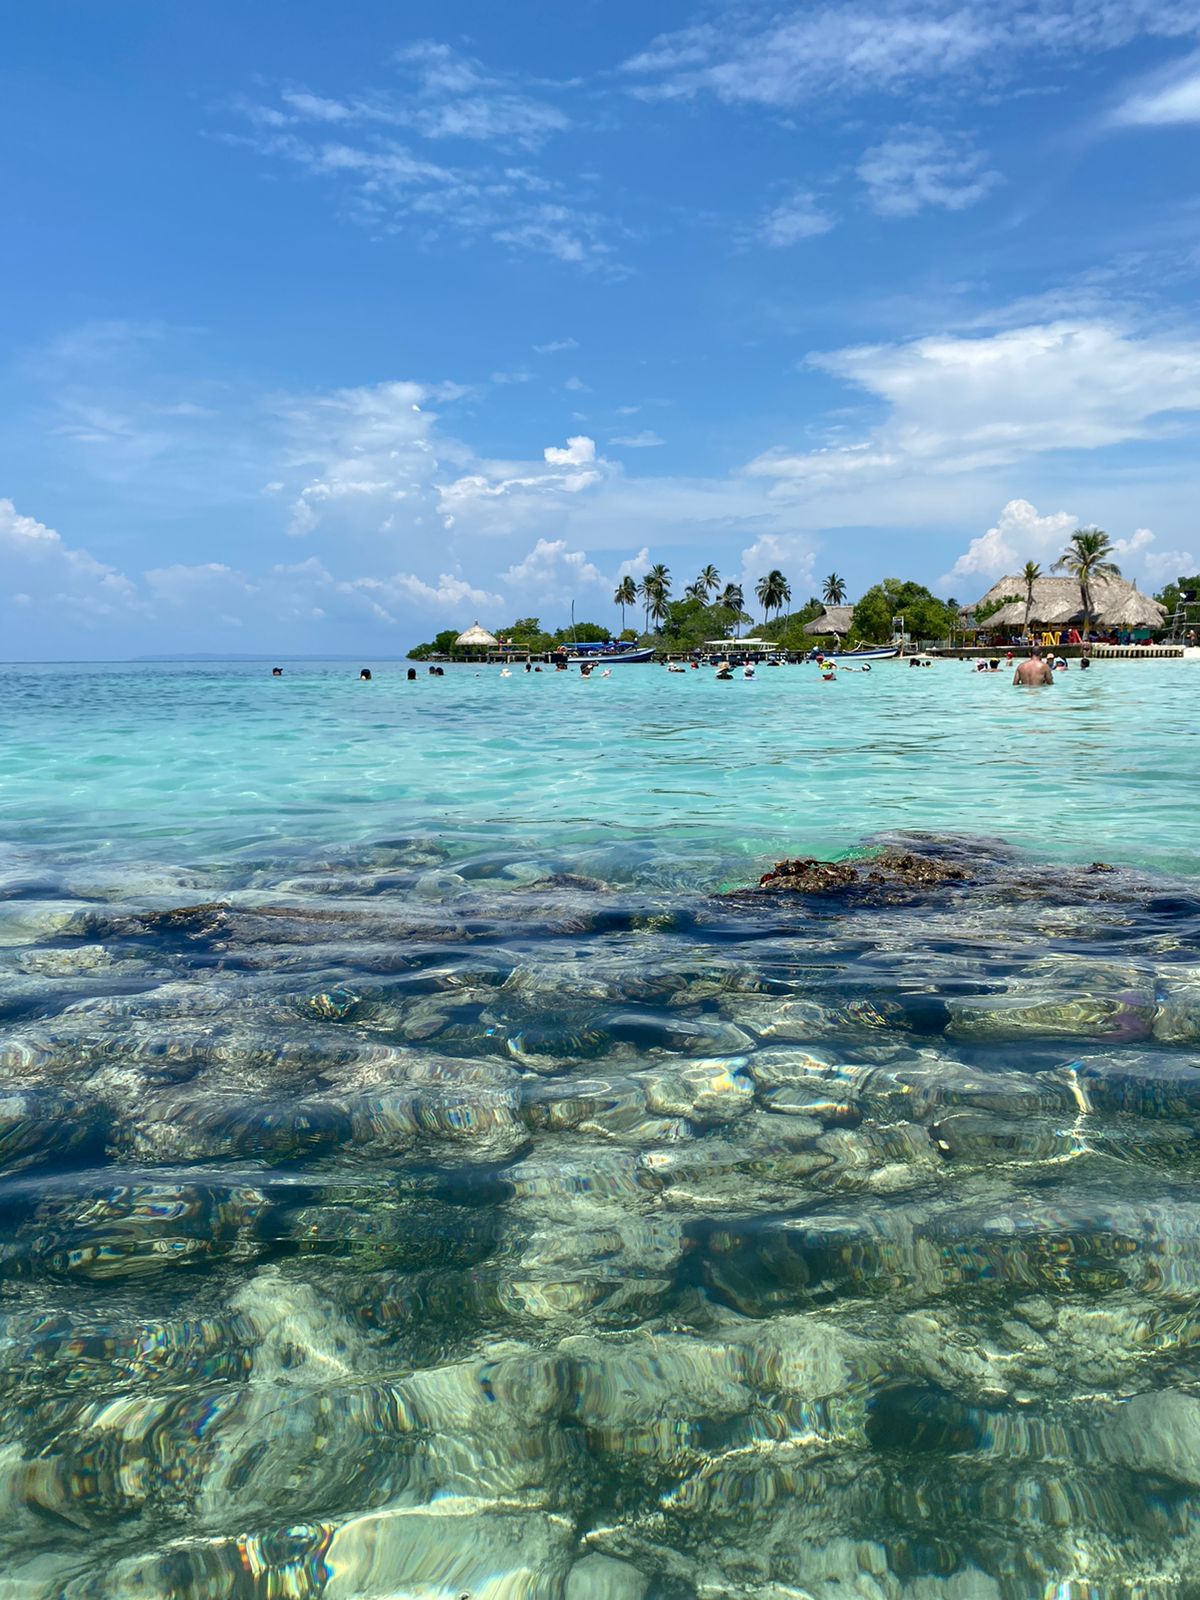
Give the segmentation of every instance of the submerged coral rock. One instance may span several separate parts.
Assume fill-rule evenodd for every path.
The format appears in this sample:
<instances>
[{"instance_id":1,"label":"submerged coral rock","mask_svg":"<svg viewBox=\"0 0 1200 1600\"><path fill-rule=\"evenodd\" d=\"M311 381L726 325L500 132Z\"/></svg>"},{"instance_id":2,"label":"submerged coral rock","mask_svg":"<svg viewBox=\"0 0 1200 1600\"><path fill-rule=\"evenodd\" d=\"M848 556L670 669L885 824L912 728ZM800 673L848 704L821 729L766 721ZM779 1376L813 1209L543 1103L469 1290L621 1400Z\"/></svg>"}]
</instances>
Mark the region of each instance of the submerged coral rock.
<instances>
[{"instance_id":1,"label":"submerged coral rock","mask_svg":"<svg viewBox=\"0 0 1200 1600\"><path fill-rule=\"evenodd\" d=\"M916 889L935 888L947 883L966 882L969 877L968 869L957 863L909 852L897 853L885 852L857 863L820 861L814 858L781 859L759 879L759 889L788 890L803 894L830 894L851 889L897 887Z\"/></svg>"}]
</instances>

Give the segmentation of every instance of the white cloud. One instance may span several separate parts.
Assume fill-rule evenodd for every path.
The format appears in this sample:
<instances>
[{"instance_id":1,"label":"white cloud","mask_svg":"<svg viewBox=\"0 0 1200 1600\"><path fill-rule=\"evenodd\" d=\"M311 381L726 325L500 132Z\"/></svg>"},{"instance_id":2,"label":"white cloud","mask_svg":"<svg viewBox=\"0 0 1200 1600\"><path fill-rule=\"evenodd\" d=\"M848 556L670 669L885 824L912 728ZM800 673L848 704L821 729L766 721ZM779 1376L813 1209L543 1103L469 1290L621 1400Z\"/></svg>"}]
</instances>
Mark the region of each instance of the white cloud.
<instances>
[{"instance_id":1,"label":"white cloud","mask_svg":"<svg viewBox=\"0 0 1200 1600\"><path fill-rule=\"evenodd\" d=\"M1139 335L1115 323L1096 319L1028 326L977 338L939 336L906 343L850 348L809 358L813 365L884 402L888 414L870 434L852 443L799 453L777 448L758 457L747 470L796 487L891 479L916 472L964 473L1017 461L1042 452L1070 449L1090 450L1155 436L1166 428L1169 414L1200 412L1200 342L1164 333Z\"/></svg>"},{"instance_id":2,"label":"white cloud","mask_svg":"<svg viewBox=\"0 0 1200 1600\"><path fill-rule=\"evenodd\" d=\"M1189 550L1167 550L1148 554L1144 557L1143 566L1148 582L1156 589L1181 576L1193 576L1200 568L1200 560Z\"/></svg>"},{"instance_id":3,"label":"white cloud","mask_svg":"<svg viewBox=\"0 0 1200 1600\"><path fill-rule=\"evenodd\" d=\"M565 540L539 539L522 560L509 567L503 574L503 580L519 592L532 594L540 603L549 602L561 605L576 597L581 589L596 587L607 590L609 580L588 558L584 551L569 549Z\"/></svg>"},{"instance_id":4,"label":"white cloud","mask_svg":"<svg viewBox=\"0 0 1200 1600\"><path fill-rule=\"evenodd\" d=\"M67 545L57 531L16 509L12 499L0 498L0 589L12 589L28 598L20 604L33 604L88 626L134 612L139 606L135 584L115 568L95 558L88 550Z\"/></svg>"},{"instance_id":5,"label":"white cloud","mask_svg":"<svg viewBox=\"0 0 1200 1600\"><path fill-rule=\"evenodd\" d=\"M1079 522L1074 513L1063 511L1042 516L1026 499L1013 499L1005 505L995 525L973 540L940 582L952 586L958 580L976 576L992 580L1019 570L1031 559L1040 562L1057 559Z\"/></svg>"},{"instance_id":6,"label":"white cloud","mask_svg":"<svg viewBox=\"0 0 1200 1600\"><path fill-rule=\"evenodd\" d=\"M614 437L609 441L614 445L638 449L660 447L666 442L655 432L651 430L642 430L638 434Z\"/></svg>"},{"instance_id":7,"label":"white cloud","mask_svg":"<svg viewBox=\"0 0 1200 1600\"><path fill-rule=\"evenodd\" d=\"M202 604L212 605L218 596L235 592L240 595L250 595L255 587L224 563L211 562L192 565L179 563L146 571L143 577L152 597L169 605L193 607Z\"/></svg>"},{"instance_id":8,"label":"white cloud","mask_svg":"<svg viewBox=\"0 0 1200 1600\"><path fill-rule=\"evenodd\" d=\"M931 128L907 125L896 129L888 138L865 153L856 171L867 188L871 205L880 216L909 217L929 206L958 211L976 203L1001 181L998 173L985 169L985 157L960 136L951 138Z\"/></svg>"},{"instance_id":9,"label":"white cloud","mask_svg":"<svg viewBox=\"0 0 1200 1600\"><path fill-rule=\"evenodd\" d=\"M640 82L635 92L647 97L672 98L711 94L724 101L783 108L819 98L885 92L899 94L919 86L970 75L1001 79L1023 57L1069 59L1072 55L1118 48L1139 36L1182 37L1196 31L1197 20L1191 0L889 0L853 0L840 4L798 5L794 2L763 20L753 9L723 17L719 25L707 24L664 35L624 65Z\"/></svg>"},{"instance_id":10,"label":"white cloud","mask_svg":"<svg viewBox=\"0 0 1200 1600\"><path fill-rule=\"evenodd\" d=\"M564 388L570 391L574 392L591 393L590 387L581 379L577 376L572 376L565 381Z\"/></svg>"},{"instance_id":11,"label":"white cloud","mask_svg":"<svg viewBox=\"0 0 1200 1600\"><path fill-rule=\"evenodd\" d=\"M791 246L805 239L825 234L835 226L835 219L822 211L810 191L798 190L775 207L761 219L757 231L758 237L767 245L778 248Z\"/></svg>"},{"instance_id":12,"label":"white cloud","mask_svg":"<svg viewBox=\"0 0 1200 1600\"><path fill-rule=\"evenodd\" d=\"M333 98L296 86L280 90L278 106L242 101L231 108L250 128L249 133L221 132L218 137L329 184L348 217L378 235L404 232L428 243L452 232L551 256L565 262L611 269L606 220L575 204L576 185L543 172L493 159L508 146L531 151L571 125L562 111L441 44L427 40L400 52L394 60L408 81L401 96L378 91ZM440 146L435 161L396 135ZM467 146L446 162L440 158L446 146Z\"/></svg>"},{"instance_id":13,"label":"white cloud","mask_svg":"<svg viewBox=\"0 0 1200 1600\"><path fill-rule=\"evenodd\" d=\"M529 96L441 42L423 41L400 51L395 58L398 64L416 75L420 103L405 107L404 114L425 138L469 140L492 144L509 142L531 149L543 143L548 136L570 127L569 118L557 107Z\"/></svg>"},{"instance_id":14,"label":"white cloud","mask_svg":"<svg viewBox=\"0 0 1200 1600\"><path fill-rule=\"evenodd\" d=\"M1118 557L1125 559L1136 557L1155 542L1155 534L1147 528L1138 528L1129 539L1113 539L1113 548Z\"/></svg>"},{"instance_id":15,"label":"white cloud","mask_svg":"<svg viewBox=\"0 0 1200 1600\"><path fill-rule=\"evenodd\" d=\"M971 541L967 549L938 582L949 587L964 579L978 578L987 587L999 577L1019 573L1027 561L1036 561L1047 575L1080 524L1074 513L1063 511L1041 516L1028 500L1018 499L1007 502L994 526ZM1182 573L1192 570L1193 558L1190 552L1176 550L1161 552L1155 551L1156 535L1149 529L1141 526L1128 537L1112 537L1113 557L1125 577L1141 582L1152 589Z\"/></svg>"},{"instance_id":16,"label":"white cloud","mask_svg":"<svg viewBox=\"0 0 1200 1600\"><path fill-rule=\"evenodd\" d=\"M1129 93L1113 114L1112 121L1117 125L1129 127L1157 127L1200 123L1200 55L1192 55L1182 61L1144 81Z\"/></svg>"},{"instance_id":17,"label":"white cloud","mask_svg":"<svg viewBox=\"0 0 1200 1600\"><path fill-rule=\"evenodd\" d=\"M581 435L568 438L566 448L547 446L543 451L545 462L556 465L582 466L595 461L596 457L595 443L591 438Z\"/></svg>"},{"instance_id":18,"label":"white cloud","mask_svg":"<svg viewBox=\"0 0 1200 1600\"><path fill-rule=\"evenodd\" d=\"M547 343L533 346L535 352L542 355L555 354L574 350L579 348L578 341L571 336L563 339L553 340Z\"/></svg>"}]
</instances>

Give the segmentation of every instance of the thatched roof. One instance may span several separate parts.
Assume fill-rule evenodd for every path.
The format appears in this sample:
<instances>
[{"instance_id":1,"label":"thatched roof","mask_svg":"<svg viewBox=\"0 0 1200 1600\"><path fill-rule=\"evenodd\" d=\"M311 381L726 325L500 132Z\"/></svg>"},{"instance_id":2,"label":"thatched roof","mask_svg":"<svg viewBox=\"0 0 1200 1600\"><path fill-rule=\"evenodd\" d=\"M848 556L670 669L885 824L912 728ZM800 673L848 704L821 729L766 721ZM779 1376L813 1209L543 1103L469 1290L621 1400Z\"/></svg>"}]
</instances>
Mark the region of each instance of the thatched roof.
<instances>
[{"instance_id":1,"label":"thatched roof","mask_svg":"<svg viewBox=\"0 0 1200 1600\"><path fill-rule=\"evenodd\" d=\"M822 615L805 624L802 631L807 635L847 634L853 622L854 608L851 604L839 606L827 606Z\"/></svg>"},{"instance_id":2,"label":"thatched roof","mask_svg":"<svg viewBox=\"0 0 1200 1600\"><path fill-rule=\"evenodd\" d=\"M1096 576L1089 584L1093 622L1102 627L1158 628L1163 625L1166 614L1164 606L1139 592L1134 584L1119 576ZM1039 577L1034 583L1029 619L1031 625L1061 627L1083 622L1083 599L1080 585L1073 576ZM986 618L979 626L989 628L1023 627L1026 621L1025 580L1018 575L1009 575L998 581L975 605L976 612L999 599L1020 596Z\"/></svg>"},{"instance_id":3,"label":"thatched roof","mask_svg":"<svg viewBox=\"0 0 1200 1600\"><path fill-rule=\"evenodd\" d=\"M492 647L497 646L498 642L497 638L485 629L476 621L472 626L459 635L456 640L456 645L468 647Z\"/></svg>"}]
</instances>

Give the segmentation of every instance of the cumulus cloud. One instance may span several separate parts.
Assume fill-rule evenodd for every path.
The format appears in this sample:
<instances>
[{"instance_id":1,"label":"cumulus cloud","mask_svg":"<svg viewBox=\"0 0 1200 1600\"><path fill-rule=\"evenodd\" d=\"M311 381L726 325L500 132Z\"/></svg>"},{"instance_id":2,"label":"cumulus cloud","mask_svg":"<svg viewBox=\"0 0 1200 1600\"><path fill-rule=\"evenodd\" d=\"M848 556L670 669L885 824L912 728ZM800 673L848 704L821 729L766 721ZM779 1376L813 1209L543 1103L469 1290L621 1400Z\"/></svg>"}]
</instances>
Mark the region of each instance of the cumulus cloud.
<instances>
[{"instance_id":1,"label":"cumulus cloud","mask_svg":"<svg viewBox=\"0 0 1200 1600\"><path fill-rule=\"evenodd\" d=\"M1028 500L1012 499L1004 506L996 523L983 534L971 540L969 546L940 581L951 586L963 578L978 577L992 580L1021 569L1028 560L1043 561L1057 559L1079 522L1073 513L1064 511L1041 515Z\"/></svg>"},{"instance_id":2,"label":"cumulus cloud","mask_svg":"<svg viewBox=\"0 0 1200 1600\"><path fill-rule=\"evenodd\" d=\"M582 466L595 461L596 457L595 442L587 436L576 436L568 439L566 448L546 447L543 452L546 463L568 466Z\"/></svg>"},{"instance_id":3,"label":"cumulus cloud","mask_svg":"<svg viewBox=\"0 0 1200 1600\"><path fill-rule=\"evenodd\" d=\"M562 604L577 596L581 589L596 587L607 589L609 581L581 550L571 550L564 539L550 540L540 538L522 560L509 567L503 574L503 580L519 592L532 594L539 600Z\"/></svg>"},{"instance_id":4,"label":"cumulus cloud","mask_svg":"<svg viewBox=\"0 0 1200 1600\"><path fill-rule=\"evenodd\" d=\"M27 598L17 604L38 606L69 615L86 626L136 611L139 605L136 586L130 579L83 548L68 546L57 531L32 517L19 512L10 498L0 498L0 566L5 588Z\"/></svg>"},{"instance_id":5,"label":"cumulus cloud","mask_svg":"<svg viewBox=\"0 0 1200 1600\"><path fill-rule=\"evenodd\" d=\"M911 217L927 206L957 211L975 204L1001 181L999 174L986 168L985 157L962 136L949 137L932 128L908 125L898 128L885 140L865 152L856 171L867 188L871 207L880 215L890 217Z\"/></svg>"},{"instance_id":6,"label":"cumulus cloud","mask_svg":"<svg viewBox=\"0 0 1200 1600\"><path fill-rule=\"evenodd\" d=\"M1144 557L1143 566L1147 580L1154 588L1158 588L1182 576L1193 576L1200 568L1200 560L1189 550L1173 549L1149 553Z\"/></svg>"},{"instance_id":7,"label":"cumulus cloud","mask_svg":"<svg viewBox=\"0 0 1200 1600\"><path fill-rule=\"evenodd\" d=\"M829 232L835 225L835 220L820 208L810 191L798 190L777 205L761 219L757 231L760 240L771 247L783 248Z\"/></svg>"},{"instance_id":8,"label":"cumulus cloud","mask_svg":"<svg viewBox=\"0 0 1200 1600\"><path fill-rule=\"evenodd\" d=\"M939 336L903 343L849 348L809 358L812 365L872 395L887 406L887 416L869 435L853 442L800 453L782 449L766 452L750 464L748 471L798 486L894 478L913 471L959 473L1010 463L1038 453L1068 449L1094 449L1152 437L1166 427L1169 414L1200 412L1200 341L1164 333L1138 334L1112 321L1097 319L1019 327L984 337Z\"/></svg>"},{"instance_id":9,"label":"cumulus cloud","mask_svg":"<svg viewBox=\"0 0 1200 1600\"><path fill-rule=\"evenodd\" d=\"M976 578L984 588L1001 576L1019 573L1027 561L1036 561L1048 575L1080 523L1074 512L1062 511L1041 515L1029 501L1015 498L1005 505L995 525L970 542L967 549L939 581L952 589L960 580ZM1112 537L1113 556L1124 576L1153 588L1189 570L1194 557L1188 551L1156 551L1156 535L1149 529L1141 526L1128 537Z\"/></svg>"},{"instance_id":10,"label":"cumulus cloud","mask_svg":"<svg viewBox=\"0 0 1200 1600\"><path fill-rule=\"evenodd\" d=\"M413 501L419 518L421 506L432 513L436 500L435 479L439 463L432 436L437 414L424 408L433 393L425 386L411 382L392 382L341 390L325 395L291 398L280 403L281 416L289 435L291 465L312 468L292 503L288 531L295 535L307 534L319 525L328 506L340 502L358 517L378 527L398 501Z\"/></svg>"}]
</instances>

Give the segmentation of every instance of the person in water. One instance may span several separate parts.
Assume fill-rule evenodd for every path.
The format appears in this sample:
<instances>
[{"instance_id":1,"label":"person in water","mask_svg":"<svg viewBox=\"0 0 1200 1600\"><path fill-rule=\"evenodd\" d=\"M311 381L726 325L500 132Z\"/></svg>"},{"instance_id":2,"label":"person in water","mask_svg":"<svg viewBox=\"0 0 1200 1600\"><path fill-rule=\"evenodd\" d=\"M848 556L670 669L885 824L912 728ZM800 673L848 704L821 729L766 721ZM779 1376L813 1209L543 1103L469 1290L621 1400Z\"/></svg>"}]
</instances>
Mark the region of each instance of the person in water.
<instances>
[{"instance_id":1,"label":"person in water","mask_svg":"<svg viewBox=\"0 0 1200 1600\"><path fill-rule=\"evenodd\" d=\"M415 681L417 677L417 673L415 668L409 668L407 671L407 681Z\"/></svg>"},{"instance_id":2,"label":"person in water","mask_svg":"<svg viewBox=\"0 0 1200 1600\"><path fill-rule=\"evenodd\" d=\"M366 668L360 669L359 681L371 681L372 677L372 673L370 669Z\"/></svg>"},{"instance_id":3,"label":"person in water","mask_svg":"<svg viewBox=\"0 0 1200 1600\"><path fill-rule=\"evenodd\" d=\"M1051 666L1044 660L1040 649L1035 649L1030 658L1018 664L1013 679L1013 684L1021 686L1036 686L1053 684L1054 678Z\"/></svg>"},{"instance_id":4,"label":"person in water","mask_svg":"<svg viewBox=\"0 0 1200 1600\"><path fill-rule=\"evenodd\" d=\"M277 666L272 669L272 677L278 678L283 676L282 668Z\"/></svg>"}]
</instances>

